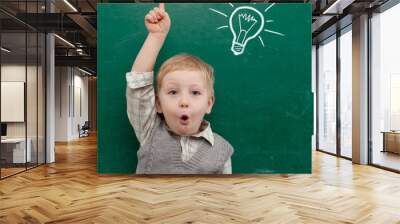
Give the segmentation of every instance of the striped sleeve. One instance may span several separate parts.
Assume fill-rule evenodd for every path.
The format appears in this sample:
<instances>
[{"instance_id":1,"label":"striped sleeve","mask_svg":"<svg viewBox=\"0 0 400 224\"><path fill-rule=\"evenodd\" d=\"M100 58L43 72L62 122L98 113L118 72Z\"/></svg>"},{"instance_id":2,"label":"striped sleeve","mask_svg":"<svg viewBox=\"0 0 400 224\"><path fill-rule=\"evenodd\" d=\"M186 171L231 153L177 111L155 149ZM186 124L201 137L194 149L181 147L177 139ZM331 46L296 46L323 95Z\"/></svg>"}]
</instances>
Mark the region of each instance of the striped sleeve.
<instances>
[{"instance_id":1,"label":"striped sleeve","mask_svg":"<svg viewBox=\"0 0 400 224\"><path fill-rule=\"evenodd\" d=\"M127 72L126 75L127 86L126 91L127 108L127 112L128 118L135 132L137 138L142 146L150 137L152 133L151 133L155 124L156 115L155 104L155 96L153 84L153 72L145 72L141 73L133 72Z\"/></svg>"}]
</instances>

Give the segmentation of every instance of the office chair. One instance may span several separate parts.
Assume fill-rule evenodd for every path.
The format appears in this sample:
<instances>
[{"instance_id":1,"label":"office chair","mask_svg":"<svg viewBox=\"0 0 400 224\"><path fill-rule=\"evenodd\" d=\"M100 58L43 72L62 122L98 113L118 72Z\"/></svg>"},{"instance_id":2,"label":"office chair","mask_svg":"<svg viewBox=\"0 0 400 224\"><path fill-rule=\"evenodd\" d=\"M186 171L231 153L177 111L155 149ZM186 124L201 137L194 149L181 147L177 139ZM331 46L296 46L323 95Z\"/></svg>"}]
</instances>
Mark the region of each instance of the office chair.
<instances>
[{"instance_id":1,"label":"office chair","mask_svg":"<svg viewBox=\"0 0 400 224\"><path fill-rule=\"evenodd\" d=\"M79 138L82 137L86 137L90 134L88 132L90 128L89 121L85 121L84 125L81 128L79 124L78 125L79 134Z\"/></svg>"}]
</instances>

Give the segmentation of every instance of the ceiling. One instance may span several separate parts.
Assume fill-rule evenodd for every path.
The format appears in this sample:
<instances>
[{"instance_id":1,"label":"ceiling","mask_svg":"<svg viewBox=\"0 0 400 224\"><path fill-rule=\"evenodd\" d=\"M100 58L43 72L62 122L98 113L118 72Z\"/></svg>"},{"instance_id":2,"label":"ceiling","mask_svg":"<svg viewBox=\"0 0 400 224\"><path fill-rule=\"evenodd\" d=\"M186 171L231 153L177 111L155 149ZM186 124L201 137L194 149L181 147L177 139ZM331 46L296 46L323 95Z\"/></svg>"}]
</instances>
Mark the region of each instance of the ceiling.
<instances>
[{"instance_id":1,"label":"ceiling","mask_svg":"<svg viewBox=\"0 0 400 224\"><path fill-rule=\"evenodd\" d=\"M112 0L48 0L47 9L45 0L1 0L0 5L0 21L2 33L2 46L6 46L13 49L13 53L16 58L19 54L24 55L28 52L28 59L30 54L34 54L37 49L43 49L43 44L36 41L36 32L55 32L60 38L55 38L56 65L63 65L84 67L96 73L96 49L97 27L96 4L110 2L115 3L152 2L154 1ZM268 1L254 0L250 2L275 2L298 3L309 2L313 5L312 32L314 43L336 29L328 30L335 25L337 21L350 16L348 20L351 24L351 17L363 12L377 7L385 2L386 0L316 0L276 0ZM27 41L25 38L25 28L30 32L35 32L35 35L28 35ZM178 0L167 2L184 2ZM25 50L25 42L29 44ZM227 2L222 0L212 2ZM67 43L61 39L67 40L70 44ZM201 0L195 2L207 2ZM345 26L345 22L341 25ZM8 57L12 58L10 54Z\"/></svg>"}]
</instances>

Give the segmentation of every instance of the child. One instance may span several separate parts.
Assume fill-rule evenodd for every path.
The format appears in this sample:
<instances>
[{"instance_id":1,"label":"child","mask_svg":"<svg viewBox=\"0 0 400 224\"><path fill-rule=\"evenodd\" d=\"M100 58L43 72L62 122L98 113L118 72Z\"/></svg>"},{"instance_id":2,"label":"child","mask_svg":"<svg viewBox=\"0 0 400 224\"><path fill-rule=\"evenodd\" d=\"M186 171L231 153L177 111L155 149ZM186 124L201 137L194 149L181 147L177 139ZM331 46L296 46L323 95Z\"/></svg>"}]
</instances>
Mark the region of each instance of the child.
<instances>
[{"instance_id":1,"label":"child","mask_svg":"<svg viewBox=\"0 0 400 224\"><path fill-rule=\"evenodd\" d=\"M132 71L127 73L126 77L128 86L126 92L128 117L134 129L141 146L137 153L138 159L136 174L232 174L230 157L233 153L233 148L227 141L220 136L212 132L210 125L207 121L203 120L204 115L210 113L214 102L213 82L214 84L213 70L210 66L194 56L183 54L174 56L163 63L157 77L157 93L155 97L153 86L153 68L158 54L168 33L171 24L169 16L164 8L164 4L160 3L159 7L156 7L145 16L145 25L149 33L132 66Z\"/></svg>"}]
</instances>

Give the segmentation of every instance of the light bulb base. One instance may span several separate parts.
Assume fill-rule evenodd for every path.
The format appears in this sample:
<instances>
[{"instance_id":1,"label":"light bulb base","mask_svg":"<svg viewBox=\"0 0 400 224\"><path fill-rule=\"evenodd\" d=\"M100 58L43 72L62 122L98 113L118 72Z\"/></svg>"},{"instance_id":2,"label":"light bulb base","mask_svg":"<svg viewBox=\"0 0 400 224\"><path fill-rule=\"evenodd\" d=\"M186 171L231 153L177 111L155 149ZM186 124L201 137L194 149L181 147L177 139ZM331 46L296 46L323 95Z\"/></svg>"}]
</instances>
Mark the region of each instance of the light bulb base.
<instances>
[{"instance_id":1,"label":"light bulb base","mask_svg":"<svg viewBox=\"0 0 400 224\"><path fill-rule=\"evenodd\" d=\"M235 55L239 55L243 53L244 51L244 45L241 44L237 42L232 42L232 45L231 50L234 54Z\"/></svg>"}]
</instances>

